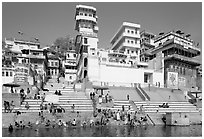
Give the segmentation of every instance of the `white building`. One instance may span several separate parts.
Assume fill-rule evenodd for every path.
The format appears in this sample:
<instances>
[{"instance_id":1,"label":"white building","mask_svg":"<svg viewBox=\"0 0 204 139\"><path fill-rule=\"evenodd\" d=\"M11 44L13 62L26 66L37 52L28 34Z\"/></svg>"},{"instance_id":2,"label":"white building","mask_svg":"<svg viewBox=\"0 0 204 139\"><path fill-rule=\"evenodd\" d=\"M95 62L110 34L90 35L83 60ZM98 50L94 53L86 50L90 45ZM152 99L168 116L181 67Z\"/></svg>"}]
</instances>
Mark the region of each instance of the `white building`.
<instances>
[{"instance_id":1,"label":"white building","mask_svg":"<svg viewBox=\"0 0 204 139\"><path fill-rule=\"evenodd\" d=\"M96 13L96 9L92 7L88 6L78 5L76 8L76 25L75 29L80 33L77 35L75 45L76 45L77 59L77 80L83 81L86 79L94 84L104 85L127 86L132 86L136 83L140 83L142 85L149 84L156 84L159 82L160 86L163 86L163 74L162 65L156 65L156 59L150 61L150 67L147 62L141 62L140 59L140 26L141 25L127 22L124 22L116 33L111 40L111 50L106 50L98 49L98 42L97 33L98 31ZM88 17L88 12L94 16L92 17ZM157 61L162 64L162 59ZM159 71L156 67L161 66Z\"/></svg>"},{"instance_id":2,"label":"white building","mask_svg":"<svg viewBox=\"0 0 204 139\"><path fill-rule=\"evenodd\" d=\"M76 59L77 55L74 50L71 50L66 53L66 58L64 62L63 60L63 65L65 69L65 80L69 82L74 82L76 79L77 68L76 65Z\"/></svg>"},{"instance_id":3,"label":"white building","mask_svg":"<svg viewBox=\"0 0 204 139\"><path fill-rule=\"evenodd\" d=\"M29 72L30 68L34 71L43 76L43 80L46 75L45 59L44 50L42 49L40 49L40 42L36 41L21 40L13 38L7 39L9 38L5 38L5 42L6 46L5 47L9 49L11 52L15 53L15 56L12 57L12 63L15 67L16 69L20 68L27 69ZM25 80L17 80L18 83L28 82L27 78L25 76ZM16 74L15 78L22 79L21 74ZM28 77L28 75L30 74L26 73Z\"/></svg>"},{"instance_id":4,"label":"white building","mask_svg":"<svg viewBox=\"0 0 204 139\"><path fill-rule=\"evenodd\" d=\"M110 41L112 46L111 45L111 50L116 50L127 55L127 59L132 65L136 64L137 61L139 61L139 57L140 41L140 24L136 24L128 22L123 22L120 28L119 29Z\"/></svg>"}]
</instances>

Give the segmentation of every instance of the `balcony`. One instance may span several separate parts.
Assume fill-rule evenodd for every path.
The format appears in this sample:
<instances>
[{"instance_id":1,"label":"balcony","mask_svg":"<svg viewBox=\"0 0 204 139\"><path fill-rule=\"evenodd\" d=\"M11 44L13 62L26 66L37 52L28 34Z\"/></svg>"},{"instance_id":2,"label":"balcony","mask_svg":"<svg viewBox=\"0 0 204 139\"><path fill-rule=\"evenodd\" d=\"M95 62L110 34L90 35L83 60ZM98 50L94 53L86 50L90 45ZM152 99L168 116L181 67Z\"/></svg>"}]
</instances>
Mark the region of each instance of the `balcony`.
<instances>
[{"instance_id":1,"label":"balcony","mask_svg":"<svg viewBox=\"0 0 204 139\"><path fill-rule=\"evenodd\" d=\"M124 54L124 52L116 50L110 50L108 54L108 56L122 58L126 58L128 56Z\"/></svg>"},{"instance_id":2,"label":"balcony","mask_svg":"<svg viewBox=\"0 0 204 139\"><path fill-rule=\"evenodd\" d=\"M65 74L71 74L69 73L73 74L76 74L77 72L77 70L75 69L65 69Z\"/></svg>"},{"instance_id":3,"label":"balcony","mask_svg":"<svg viewBox=\"0 0 204 139\"><path fill-rule=\"evenodd\" d=\"M66 60L64 64L66 65L64 66L76 66L76 60L72 61L68 60Z\"/></svg>"},{"instance_id":4,"label":"balcony","mask_svg":"<svg viewBox=\"0 0 204 139\"><path fill-rule=\"evenodd\" d=\"M130 64L126 63L123 63L111 61L107 62L106 61L106 65L112 66L123 67L131 67L133 66L129 63Z\"/></svg>"},{"instance_id":5,"label":"balcony","mask_svg":"<svg viewBox=\"0 0 204 139\"><path fill-rule=\"evenodd\" d=\"M22 57L27 58L41 59L45 59L45 56L43 55L31 55L27 54L29 55L25 54L22 54Z\"/></svg>"},{"instance_id":6,"label":"balcony","mask_svg":"<svg viewBox=\"0 0 204 139\"><path fill-rule=\"evenodd\" d=\"M147 62L143 62L139 61L138 60L137 65L144 66L148 66L148 63Z\"/></svg>"},{"instance_id":7,"label":"balcony","mask_svg":"<svg viewBox=\"0 0 204 139\"><path fill-rule=\"evenodd\" d=\"M138 48L139 49L140 48L140 44L135 44L124 42L122 46L134 48ZM120 48L119 47L119 49L120 49Z\"/></svg>"},{"instance_id":8,"label":"balcony","mask_svg":"<svg viewBox=\"0 0 204 139\"><path fill-rule=\"evenodd\" d=\"M191 58L176 54L171 54L173 55L169 55L164 58L164 60L174 59L188 63L193 65L198 66L201 64L200 61L194 58Z\"/></svg>"},{"instance_id":9,"label":"balcony","mask_svg":"<svg viewBox=\"0 0 204 139\"><path fill-rule=\"evenodd\" d=\"M125 32L124 31L123 36L127 37L136 38L140 39L140 34L136 33L138 34L133 33L135 34Z\"/></svg>"},{"instance_id":10,"label":"balcony","mask_svg":"<svg viewBox=\"0 0 204 139\"><path fill-rule=\"evenodd\" d=\"M92 21L96 23L97 23L96 18L88 16L81 15L77 15L75 19L78 20L87 20Z\"/></svg>"}]
</instances>

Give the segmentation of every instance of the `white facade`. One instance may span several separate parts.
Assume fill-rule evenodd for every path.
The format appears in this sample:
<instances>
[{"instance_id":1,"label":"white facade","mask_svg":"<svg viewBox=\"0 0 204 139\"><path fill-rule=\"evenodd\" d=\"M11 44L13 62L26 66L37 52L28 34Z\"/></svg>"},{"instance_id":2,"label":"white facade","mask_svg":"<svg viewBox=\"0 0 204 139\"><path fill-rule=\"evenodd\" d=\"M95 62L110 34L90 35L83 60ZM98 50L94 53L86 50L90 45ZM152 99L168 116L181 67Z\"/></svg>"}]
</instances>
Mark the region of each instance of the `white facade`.
<instances>
[{"instance_id":1,"label":"white facade","mask_svg":"<svg viewBox=\"0 0 204 139\"><path fill-rule=\"evenodd\" d=\"M134 60L130 60L134 62L135 62L139 60L140 38L140 24L138 24L127 22L123 22L123 23L119 29L110 41L112 46L111 47L112 50L117 50L121 52L123 52L129 57L133 56L136 57Z\"/></svg>"},{"instance_id":2,"label":"white facade","mask_svg":"<svg viewBox=\"0 0 204 139\"><path fill-rule=\"evenodd\" d=\"M2 85L7 83L11 83L14 82L14 77L15 75L14 68L4 67L2 67Z\"/></svg>"},{"instance_id":3,"label":"white facade","mask_svg":"<svg viewBox=\"0 0 204 139\"><path fill-rule=\"evenodd\" d=\"M5 47L10 49L12 51L21 53L21 50L25 49L29 49L38 50L40 46L40 43L35 41L17 40L19 39L12 38L14 39L9 39L5 38L6 47L5 45Z\"/></svg>"},{"instance_id":4,"label":"white facade","mask_svg":"<svg viewBox=\"0 0 204 139\"><path fill-rule=\"evenodd\" d=\"M76 66L76 61L77 53L76 55L75 51L68 51L66 54L66 58L64 62L63 60L63 65L65 69L65 80L69 82L74 82L76 79L76 75L77 71Z\"/></svg>"},{"instance_id":5,"label":"white facade","mask_svg":"<svg viewBox=\"0 0 204 139\"><path fill-rule=\"evenodd\" d=\"M81 34L81 39L76 40L78 49L77 65L78 63L77 74L78 80L82 80L88 77L89 81L93 83L99 83L100 85L104 84L109 85L115 85L130 86L136 83L140 83L141 85L145 85L150 83L155 85L158 81L162 87L163 85L163 71L157 71L154 69L148 69L148 63L140 62L139 58L140 52L139 53L140 45L140 26L141 25L127 22L124 22L117 32L111 40L111 46L112 44L111 50L98 50L98 44L97 31L95 31L93 26L86 28L91 23L96 26L97 20L96 21L91 18L89 19L81 16L85 16L85 12L82 11L92 11L95 15L96 11L92 6L92 10L85 10L83 6L77 6L76 23L75 29ZM139 68L137 67L142 66L146 68ZM88 22L91 20L93 22Z\"/></svg>"}]
</instances>

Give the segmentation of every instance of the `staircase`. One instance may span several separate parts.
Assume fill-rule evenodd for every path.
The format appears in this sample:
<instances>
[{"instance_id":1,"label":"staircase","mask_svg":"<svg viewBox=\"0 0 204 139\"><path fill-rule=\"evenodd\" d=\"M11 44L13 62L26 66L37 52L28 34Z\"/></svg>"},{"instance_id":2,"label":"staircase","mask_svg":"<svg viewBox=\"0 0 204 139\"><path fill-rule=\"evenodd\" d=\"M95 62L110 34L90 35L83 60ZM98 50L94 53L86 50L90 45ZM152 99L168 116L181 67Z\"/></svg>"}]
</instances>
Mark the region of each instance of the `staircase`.
<instances>
[{"instance_id":1,"label":"staircase","mask_svg":"<svg viewBox=\"0 0 204 139\"><path fill-rule=\"evenodd\" d=\"M139 106L143 105L143 112L149 115L150 119L152 120L155 125L164 125L164 121L163 123L162 118L166 113L167 112L182 112L189 113L190 117L190 121L194 121L195 122L196 120L199 121L201 115L200 114L199 110L192 104L186 101L187 102L168 102L169 108L160 108L159 105L161 105L167 102L157 102L147 101L149 102L143 101L145 102L134 102L134 103L137 107L141 107ZM194 118L195 117L197 118Z\"/></svg>"},{"instance_id":2,"label":"staircase","mask_svg":"<svg viewBox=\"0 0 204 139\"><path fill-rule=\"evenodd\" d=\"M65 84L61 83L63 82L57 83L57 79L50 79L47 83L44 88L50 90L48 91L43 91L39 92L42 94L44 93L47 95L57 96L55 97L58 98L58 102L46 102L45 100L43 104L54 103L52 104L60 106L66 110L64 111L70 111L72 110L71 107L74 103L75 107L75 111L81 111L79 112L86 111L86 112L88 111L92 112L93 110L93 105L91 100L87 97L86 96L84 92L75 92L72 84L64 83ZM41 100L27 99L25 99L21 106L18 108L15 109L18 110L22 112L40 112L40 108ZM58 96L54 94L56 90L61 92L62 95ZM25 107L25 105L28 101L28 103L30 107L28 111Z\"/></svg>"},{"instance_id":3,"label":"staircase","mask_svg":"<svg viewBox=\"0 0 204 139\"><path fill-rule=\"evenodd\" d=\"M163 113L161 114L168 112L185 112L194 113L199 112L196 107L192 104L188 102L167 102L170 108L160 108L159 105L161 105L166 102L138 102L134 102L137 107L141 107L139 106L143 105L143 109L145 113Z\"/></svg>"},{"instance_id":4,"label":"staircase","mask_svg":"<svg viewBox=\"0 0 204 139\"><path fill-rule=\"evenodd\" d=\"M140 84L137 84L135 88L137 92L143 100L144 101L148 100L149 102L150 100L150 98L145 91L141 88Z\"/></svg>"}]
</instances>

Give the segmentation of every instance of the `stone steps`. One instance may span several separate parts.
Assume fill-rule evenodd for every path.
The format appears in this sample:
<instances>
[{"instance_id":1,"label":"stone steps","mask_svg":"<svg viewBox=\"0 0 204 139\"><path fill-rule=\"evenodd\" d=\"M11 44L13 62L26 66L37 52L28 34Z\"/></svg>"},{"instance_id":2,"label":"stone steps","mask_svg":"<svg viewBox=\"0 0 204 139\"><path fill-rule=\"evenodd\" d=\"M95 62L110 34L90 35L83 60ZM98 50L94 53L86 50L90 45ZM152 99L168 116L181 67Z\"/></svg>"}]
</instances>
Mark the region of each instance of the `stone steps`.
<instances>
[{"instance_id":1,"label":"stone steps","mask_svg":"<svg viewBox=\"0 0 204 139\"><path fill-rule=\"evenodd\" d=\"M188 102L168 102L168 104L169 108L160 108L159 105L161 105L166 102L134 102L137 107L141 107L139 106L143 105L143 111L145 111L147 113L159 113L174 112L198 112L197 107L193 105Z\"/></svg>"}]
</instances>

